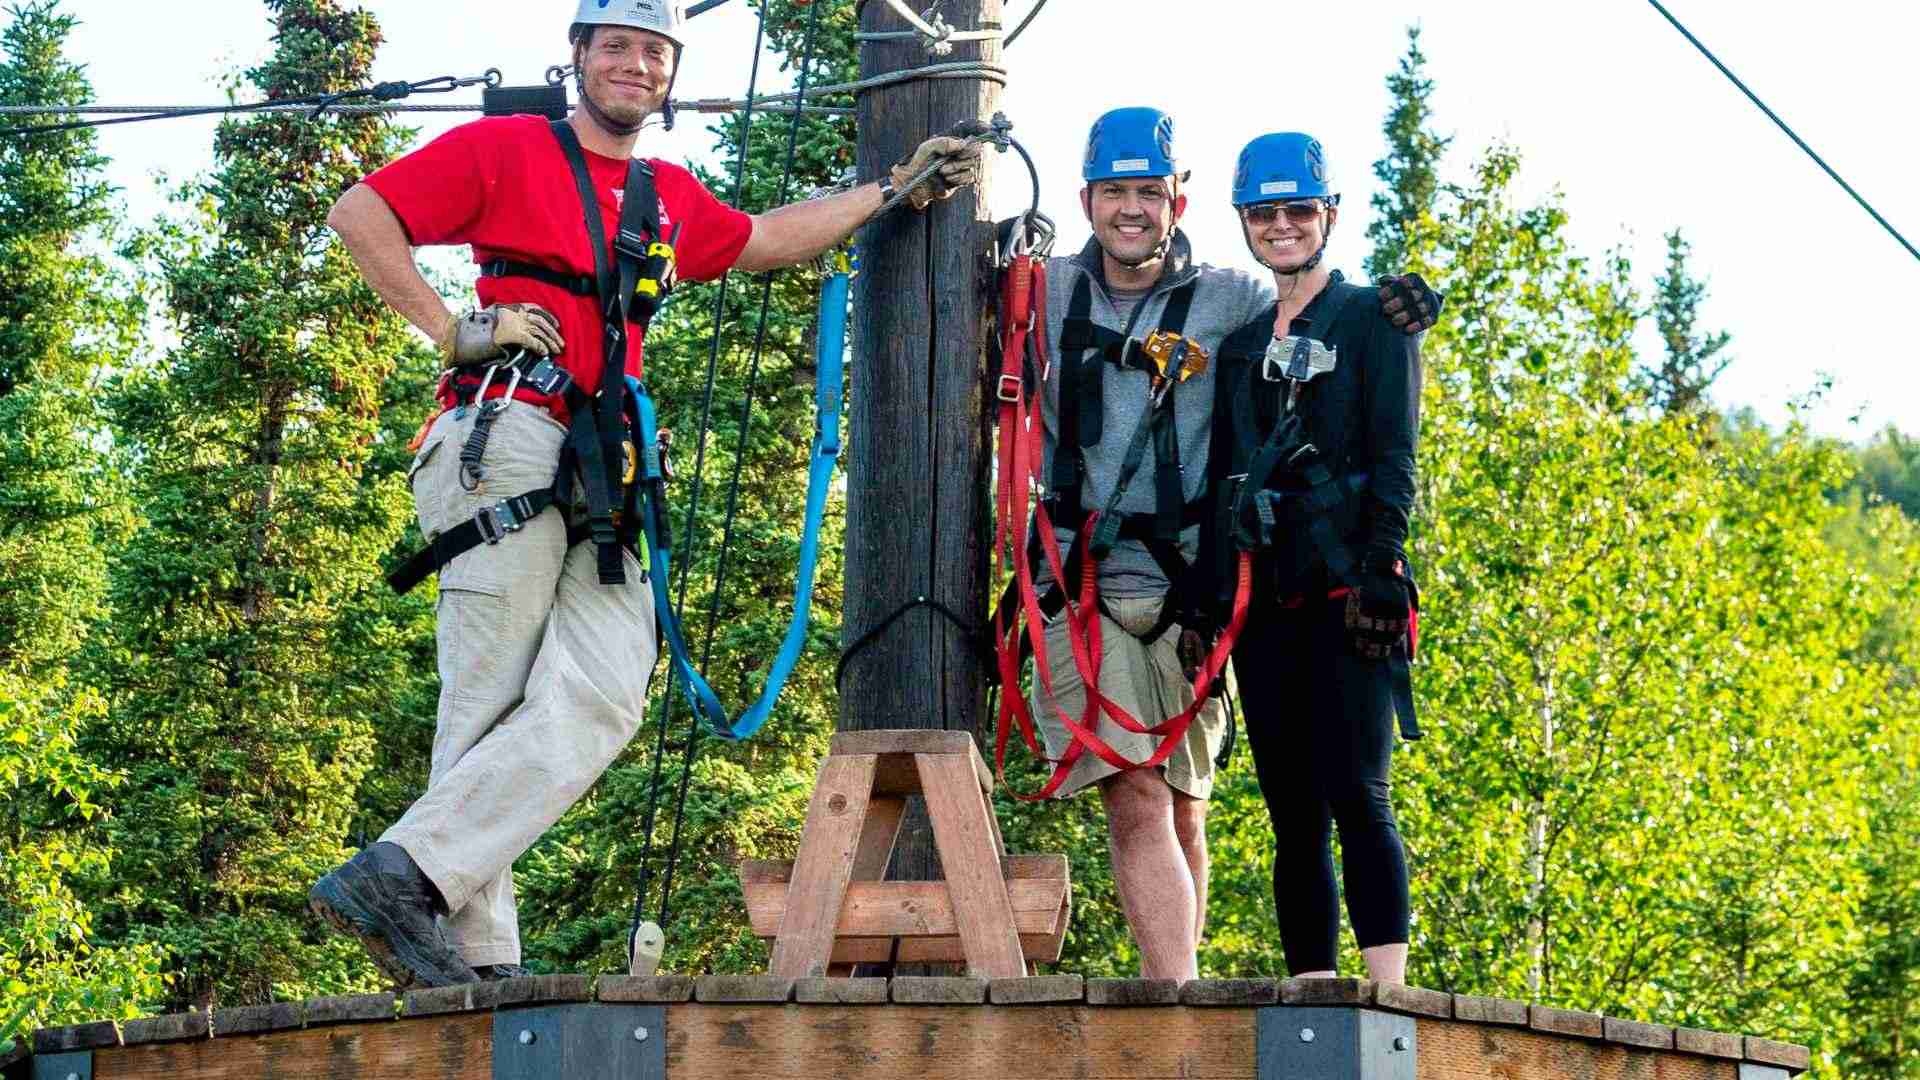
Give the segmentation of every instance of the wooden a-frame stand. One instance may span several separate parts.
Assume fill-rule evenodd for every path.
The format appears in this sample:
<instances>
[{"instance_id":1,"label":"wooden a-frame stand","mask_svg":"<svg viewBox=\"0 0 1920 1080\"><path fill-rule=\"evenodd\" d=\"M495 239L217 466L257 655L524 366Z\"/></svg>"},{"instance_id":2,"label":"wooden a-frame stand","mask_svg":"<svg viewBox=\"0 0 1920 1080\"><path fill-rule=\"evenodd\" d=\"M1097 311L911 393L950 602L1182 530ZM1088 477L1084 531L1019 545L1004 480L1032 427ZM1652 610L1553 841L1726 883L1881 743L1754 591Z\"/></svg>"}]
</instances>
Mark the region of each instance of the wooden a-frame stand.
<instances>
[{"instance_id":1,"label":"wooden a-frame stand","mask_svg":"<svg viewBox=\"0 0 1920 1080\"><path fill-rule=\"evenodd\" d=\"M772 975L789 978L851 974L854 963L964 963L968 974L994 979L1030 975L1033 963L1058 961L1068 922L1070 891L1065 855L1006 855L990 796L994 780L967 732L891 730L837 733L812 795L796 862L743 861L740 874L754 932L773 941ZM921 882L883 881L909 795L923 794L946 880Z\"/></svg>"}]
</instances>

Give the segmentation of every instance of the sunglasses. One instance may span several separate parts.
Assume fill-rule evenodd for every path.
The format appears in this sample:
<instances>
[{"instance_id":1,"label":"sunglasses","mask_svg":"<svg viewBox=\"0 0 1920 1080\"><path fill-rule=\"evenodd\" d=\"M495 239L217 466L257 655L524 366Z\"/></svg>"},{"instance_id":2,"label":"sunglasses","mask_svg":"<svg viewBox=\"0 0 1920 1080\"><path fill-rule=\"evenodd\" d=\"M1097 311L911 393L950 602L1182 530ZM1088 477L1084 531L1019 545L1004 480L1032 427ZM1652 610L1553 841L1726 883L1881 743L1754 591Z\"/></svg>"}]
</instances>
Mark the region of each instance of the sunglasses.
<instances>
[{"instance_id":1,"label":"sunglasses","mask_svg":"<svg viewBox=\"0 0 1920 1080\"><path fill-rule=\"evenodd\" d=\"M1282 202L1264 203L1240 208L1243 220L1252 225L1263 226L1272 224L1283 214L1290 223L1301 224L1315 220L1327 205L1321 200L1316 198Z\"/></svg>"}]
</instances>

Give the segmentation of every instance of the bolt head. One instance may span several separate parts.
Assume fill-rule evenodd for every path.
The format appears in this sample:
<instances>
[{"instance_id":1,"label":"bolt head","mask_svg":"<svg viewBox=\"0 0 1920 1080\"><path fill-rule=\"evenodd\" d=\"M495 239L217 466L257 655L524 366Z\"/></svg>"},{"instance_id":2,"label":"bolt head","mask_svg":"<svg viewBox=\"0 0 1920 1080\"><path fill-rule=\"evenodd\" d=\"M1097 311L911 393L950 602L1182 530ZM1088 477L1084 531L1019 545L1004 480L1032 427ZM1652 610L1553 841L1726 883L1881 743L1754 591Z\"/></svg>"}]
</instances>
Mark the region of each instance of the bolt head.
<instances>
[{"instance_id":1,"label":"bolt head","mask_svg":"<svg viewBox=\"0 0 1920 1080\"><path fill-rule=\"evenodd\" d=\"M1393 1047L1395 1051L1400 1052L1408 1051L1411 1047L1411 1041L1405 1036L1396 1036L1393 1041Z\"/></svg>"},{"instance_id":2,"label":"bolt head","mask_svg":"<svg viewBox=\"0 0 1920 1080\"><path fill-rule=\"evenodd\" d=\"M633 1036L636 1041L645 1042L649 1037L649 1032L647 1028L643 1027L638 1027L633 1031Z\"/></svg>"},{"instance_id":3,"label":"bolt head","mask_svg":"<svg viewBox=\"0 0 1920 1080\"><path fill-rule=\"evenodd\" d=\"M537 1036L530 1030L524 1030L519 1033L518 1040L521 1045L532 1045L536 1040Z\"/></svg>"},{"instance_id":4,"label":"bolt head","mask_svg":"<svg viewBox=\"0 0 1920 1080\"><path fill-rule=\"evenodd\" d=\"M1316 1036L1314 1030L1310 1028L1303 1028L1300 1032L1300 1041L1304 1043L1309 1043L1313 1042Z\"/></svg>"}]
</instances>

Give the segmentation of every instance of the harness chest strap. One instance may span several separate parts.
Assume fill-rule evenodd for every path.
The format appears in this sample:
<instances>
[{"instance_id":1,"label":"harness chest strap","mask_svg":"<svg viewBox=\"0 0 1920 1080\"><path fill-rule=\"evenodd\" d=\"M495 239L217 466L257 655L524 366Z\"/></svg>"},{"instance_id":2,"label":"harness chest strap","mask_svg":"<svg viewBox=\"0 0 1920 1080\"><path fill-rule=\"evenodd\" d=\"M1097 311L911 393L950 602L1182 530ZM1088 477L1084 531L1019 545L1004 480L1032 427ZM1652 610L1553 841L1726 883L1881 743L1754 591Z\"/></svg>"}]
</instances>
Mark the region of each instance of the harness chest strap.
<instances>
[{"instance_id":1,"label":"harness chest strap","mask_svg":"<svg viewBox=\"0 0 1920 1080\"><path fill-rule=\"evenodd\" d=\"M603 321L603 363L599 392L590 398L556 364L544 375L566 403L571 421L552 487L512 497L480 511L472 521L447 530L388 577L391 587L403 593L472 548L497 542L526 523L516 510L502 516L501 507L544 508L568 504L575 469L586 493L589 513L587 535L597 544L598 578L603 585L625 584L623 551L635 528L630 515L623 526L615 524L615 511L624 500L626 455L621 415L625 392L625 360L631 320L643 336L671 283L672 246L659 243L659 206L650 166L637 159L630 160L623 195L618 246L608 243L588 164L576 134L566 122L555 122L551 128L569 165L581 201L583 217L595 263L594 281ZM492 528L510 516L517 522L512 528ZM636 292L647 298L636 307L632 300ZM641 282L653 282L651 294L640 288Z\"/></svg>"}]
</instances>

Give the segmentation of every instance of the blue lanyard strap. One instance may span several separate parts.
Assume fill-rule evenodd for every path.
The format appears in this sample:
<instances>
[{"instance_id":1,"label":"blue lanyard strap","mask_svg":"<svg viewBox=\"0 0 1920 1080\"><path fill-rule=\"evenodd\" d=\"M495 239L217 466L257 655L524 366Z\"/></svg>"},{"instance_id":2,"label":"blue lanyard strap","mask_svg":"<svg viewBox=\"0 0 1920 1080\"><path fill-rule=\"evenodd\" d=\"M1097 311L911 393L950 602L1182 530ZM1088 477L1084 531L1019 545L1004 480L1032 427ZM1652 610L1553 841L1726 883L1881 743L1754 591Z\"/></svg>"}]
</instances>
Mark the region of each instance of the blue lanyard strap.
<instances>
[{"instance_id":1,"label":"blue lanyard strap","mask_svg":"<svg viewBox=\"0 0 1920 1080\"><path fill-rule=\"evenodd\" d=\"M641 465L641 518L649 554L649 575L656 608L669 651L692 709L714 735L733 741L749 739L764 726L804 649L819 555L819 541L829 489L840 451L840 423L849 282L847 273L835 273L826 280L820 301L816 355L816 429L809 469L809 482L793 616L758 700L736 719L729 719L726 708L693 663L680 621L672 609L668 588L671 553L666 543L664 478L657 446L657 416L654 403L643 384L632 378L627 379L639 436L636 443Z\"/></svg>"}]
</instances>

